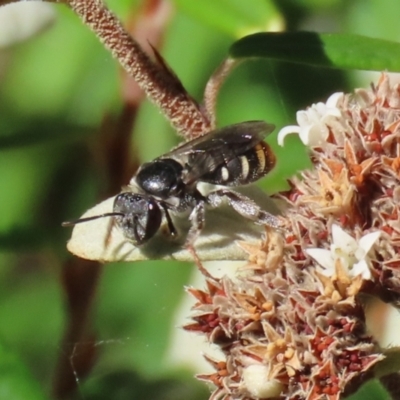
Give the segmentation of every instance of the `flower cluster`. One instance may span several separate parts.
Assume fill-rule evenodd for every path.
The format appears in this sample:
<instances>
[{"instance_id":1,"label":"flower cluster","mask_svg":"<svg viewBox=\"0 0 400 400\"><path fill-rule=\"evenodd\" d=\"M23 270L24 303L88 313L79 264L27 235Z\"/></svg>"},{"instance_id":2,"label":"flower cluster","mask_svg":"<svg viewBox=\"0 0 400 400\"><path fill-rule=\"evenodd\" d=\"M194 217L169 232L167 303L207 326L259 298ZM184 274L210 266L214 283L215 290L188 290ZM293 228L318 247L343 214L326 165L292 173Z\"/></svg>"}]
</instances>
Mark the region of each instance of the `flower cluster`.
<instances>
[{"instance_id":1,"label":"flower cluster","mask_svg":"<svg viewBox=\"0 0 400 400\"><path fill-rule=\"evenodd\" d=\"M205 334L210 342L220 347L224 356L222 360L208 359L215 369L214 373L198 377L215 385L211 400L286 398L291 399L338 399L357 388L384 356L375 339L366 331L364 310L359 294L365 294L398 303L400 292L400 87L391 85L387 76L383 74L377 85L369 90L358 90L352 95L334 94L325 105L321 103L297 114L298 126L284 128L277 137L282 145L287 133L296 133L309 148L313 168L303 172L301 177L290 180L290 190L277 196L286 206L283 216L286 226L281 230L267 228L264 240L259 246L239 243L249 255L249 263L239 271L235 279L207 277L207 290L189 289L197 300L192 316L193 321L185 329Z\"/></svg>"}]
</instances>

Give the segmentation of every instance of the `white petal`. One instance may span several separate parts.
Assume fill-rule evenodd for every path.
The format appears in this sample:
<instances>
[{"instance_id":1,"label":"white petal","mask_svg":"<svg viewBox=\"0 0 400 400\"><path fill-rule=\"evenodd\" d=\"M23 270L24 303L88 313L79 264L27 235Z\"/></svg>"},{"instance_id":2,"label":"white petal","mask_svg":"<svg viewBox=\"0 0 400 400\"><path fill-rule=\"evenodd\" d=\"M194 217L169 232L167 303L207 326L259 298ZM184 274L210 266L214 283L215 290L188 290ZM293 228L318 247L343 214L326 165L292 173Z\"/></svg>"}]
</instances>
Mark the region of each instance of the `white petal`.
<instances>
[{"instance_id":1,"label":"white petal","mask_svg":"<svg viewBox=\"0 0 400 400\"><path fill-rule=\"evenodd\" d=\"M312 107L306 110L307 115L309 123L310 124L314 124L319 123L322 116L315 104ZM322 102L321 104L323 105Z\"/></svg>"},{"instance_id":2,"label":"white petal","mask_svg":"<svg viewBox=\"0 0 400 400\"><path fill-rule=\"evenodd\" d=\"M324 268L327 272L328 271L334 270L334 262L331 251L325 249L313 248L309 248L311 249L306 249L305 252Z\"/></svg>"},{"instance_id":3,"label":"white petal","mask_svg":"<svg viewBox=\"0 0 400 400\"><path fill-rule=\"evenodd\" d=\"M338 115L336 115L330 112L329 112L323 116L320 121L320 123L327 126L327 128L331 126L336 126L334 125L338 123ZM340 115L340 112L339 113Z\"/></svg>"},{"instance_id":4,"label":"white petal","mask_svg":"<svg viewBox=\"0 0 400 400\"><path fill-rule=\"evenodd\" d=\"M374 244L378 239L380 237L381 233L380 231L376 231L371 233L370 233L360 238L359 243L359 247L364 250L365 254L367 254Z\"/></svg>"},{"instance_id":5,"label":"white petal","mask_svg":"<svg viewBox=\"0 0 400 400\"><path fill-rule=\"evenodd\" d=\"M325 118L334 118L336 119L341 117L342 116L341 111L337 108L328 108L326 111L326 112L323 119L325 122Z\"/></svg>"},{"instance_id":6,"label":"white petal","mask_svg":"<svg viewBox=\"0 0 400 400\"><path fill-rule=\"evenodd\" d=\"M306 110L301 110L297 112L296 113L296 120L298 124L298 125L303 127L311 124L312 121L310 121L311 113L310 115L309 110L305 111Z\"/></svg>"},{"instance_id":7,"label":"white petal","mask_svg":"<svg viewBox=\"0 0 400 400\"><path fill-rule=\"evenodd\" d=\"M242 376L243 376L243 385L253 398L260 398L265 399L278 397L282 393L283 385L279 381L268 378L268 368L263 365L250 365L244 369Z\"/></svg>"},{"instance_id":8,"label":"white petal","mask_svg":"<svg viewBox=\"0 0 400 400\"><path fill-rule=\"evenodd\" d=\"M310 132L313 126L311 125L307 125L309 126L302 127L299 133L299 137L301 141L304 145L309 146L310 138Z\"/></svg>"},{"instance_id":9,"label":"white petal","mask_svg":"<svg viewBox=\"0 0 400 400\"><path fill-rule=\"evenodd\" d=\"M287 135L295 133L299 134L300 132L300 127L296 125L297 126L287 126L281 129L278 134L277 139L278 144L281 146L285 145L284 144L284 140Z\"/></svg>"},{"instance_id":10,"label":"white petal","mask_svg":"<svg viewBox=\"0 0 400 400\"><path fill-rule=\"evenodd\" d=\"M328 138L329 131L326 125L318 123L316 124L310 125L308 129L303 133L303 132L300 133L300 137L303 143L311 147L314 147L319 145L322 143L326 142L327 136Z\"/></svg>"},{"instance_id":11,"label":"white petal","mask_svg":"<svg viewBox=\"0 0 400 400\"><path fill-rule=\"evenodd\" d=\"M357 247L357 243L354 238L344 231L340 226L336 224L332 224L331 230L332 232L332 239L335 246L342 249L342 250L346 252L355 251Z\"/></svg>"},{"instance_id":12,"label":"white petal","mask_svg":"<svg viewBox=\"0 0 400 400\"><path fill-rule=\"evenodd\" d=\"M361 275L364 280L370 280L372 276L370 269L366 260L362 260L355 264L354 264L350 272L350 275L355 277L359 275Z\"/></svg>"},{"instance_id":13,"label":"white petal","mask_svg":"<svg viewBox=\"0 0 400 400\"><path fill-rule=\"evenodd\" d=\"M334 93L328 98L326 102L326 106L329 108L334 108L338 110L337 106L344 96L344 93L342 92L338 92ZM339 117L341 115L340 113Z\"/></svg>"},{"instance_id":14,"label":"white petal","mask_svg":"<svg viewBox=\"0 0 400 400\"><path fill-rule=\"evenodd\" d=\"M318 117L320 117L324 116L327 112L328 109L327 108L326 104L322 103L323 102L319 102L315 104L314 103L313 107L317 112L318 113Z\"/></svg>"}]
</instances>

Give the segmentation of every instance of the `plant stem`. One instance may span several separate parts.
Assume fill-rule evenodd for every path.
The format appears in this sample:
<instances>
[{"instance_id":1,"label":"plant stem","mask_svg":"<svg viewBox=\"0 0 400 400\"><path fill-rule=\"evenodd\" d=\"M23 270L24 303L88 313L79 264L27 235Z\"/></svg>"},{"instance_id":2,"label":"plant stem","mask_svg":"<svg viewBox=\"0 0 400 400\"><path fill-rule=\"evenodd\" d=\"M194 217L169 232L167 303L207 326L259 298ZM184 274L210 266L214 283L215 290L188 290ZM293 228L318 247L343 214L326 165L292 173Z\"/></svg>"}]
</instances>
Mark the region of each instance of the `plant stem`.
<instances>
[{"instance_id":1,"label":"plant stem","mask_svg":"<svg viewBox=\"0 0 400 400\"><path fill-rule=\"evenodd\" d=\"M155 51L156 62L150 59L141 47L123 27L114 14L99 0L67 0L68 4L87 26L93 30L104 45L113 55L127 72L137 83L151 101L156 104L178 132L188 140L208 132L211 128L211 124L206 114L193 98L187 93L179 80Z\"/></svg>"}]
</instances>

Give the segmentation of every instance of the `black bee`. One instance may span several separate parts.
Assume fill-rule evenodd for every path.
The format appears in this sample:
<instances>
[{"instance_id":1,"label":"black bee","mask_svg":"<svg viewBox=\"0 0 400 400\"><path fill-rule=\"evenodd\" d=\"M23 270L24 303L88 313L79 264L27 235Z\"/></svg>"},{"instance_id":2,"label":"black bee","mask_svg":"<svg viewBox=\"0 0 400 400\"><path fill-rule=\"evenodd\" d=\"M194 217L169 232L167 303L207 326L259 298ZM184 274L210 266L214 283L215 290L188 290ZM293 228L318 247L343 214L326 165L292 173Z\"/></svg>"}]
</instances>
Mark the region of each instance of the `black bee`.
<instances>
[{"instance_id":1,"label":"black bee","mask_svg":"<svg viewBox=\"0 0 400 400\"><path fill-rule=\"evenodd\" d=\"M275 165L275 156L268 144L263 141L264 137L273 131L274 126L261 121L250 121L224 127L184 143L152 161L142 165L131 180L129 186L121 193L116 196L113 207L113 212L64 223L65 226L105 217L113 217L127 239L138 245L144 244L156 234L165 215L170 236L176 236L177 232L170 214L179 214L189 210L191 226L186 239L187 245L192 245L205 225L205 206L218 207L225 198L232 208L241 215L252 220L258 224L264 224L276 227L280 224L278 218L263 210L249 198L229 188L250 184L267 174ZM201 193L197 185L202 182L225 187L217 188L206 195Z\"/></svg>"}]
</instances>

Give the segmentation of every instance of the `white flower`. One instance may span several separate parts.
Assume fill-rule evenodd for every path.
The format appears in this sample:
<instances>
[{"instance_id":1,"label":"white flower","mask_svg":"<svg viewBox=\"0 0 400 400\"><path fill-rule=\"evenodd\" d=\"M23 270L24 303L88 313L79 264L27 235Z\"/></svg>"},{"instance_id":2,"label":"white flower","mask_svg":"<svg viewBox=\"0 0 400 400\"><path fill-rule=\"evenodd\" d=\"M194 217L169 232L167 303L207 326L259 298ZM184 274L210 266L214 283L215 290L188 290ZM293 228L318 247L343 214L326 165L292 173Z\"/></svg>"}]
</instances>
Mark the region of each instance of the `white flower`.
<instances>
[{"instance_id":1,"label":"white flower","mask_svg":"<svg viewBox=\"0 0 400 400\"><path fill-rule=\"evenodd\" d=\"M242 384L245 389L252 397L265 399L270 398L274 398L278 397L281 393L283 389L283 385L277 380L268 378L269 370L266 366L262 365L255 365L255 364L246 367L243 371L242 375L243 379Z\"/></svg>"},{"instance_id":2,"label":"white flower","mask_svg":"<svg viewBox=\"0 0 400 400\"><path fill-rule=\"evenodd\" d=\"M320 145L320 144L325 142L329 133L329 122L341 117L341 111L337 106L339 102L343 97L343 93L339 92L331 95L327 100L326 104L321 102L314 104L306 110L301 110L296 113L296 119L299 126L289 126L282 128L278 134L277 140L279 145L283 146L285 137L290 134L297 133L301 141L306 145L311 147Z\"/></svg>"},{"instance_id":3,"label":"white flower","mask_svg":"<svg viewBox=\"0 0 400 400\"><path fill-rule=\"evenodd\" d=\"M330 250L314 248L306 250L307 254L320 264L322 268L318 268L318 272L326 276L330 277L336 274L336 263L338 259L342 266L347 272L349 277L354 277L361 275L364 280L371 280L370 261L368 254L374 244L380 236L380 231L370 233L360 238L358 242L343 230L339 225L332 224L332 242Z\"/></svg>"}]
</instances>

